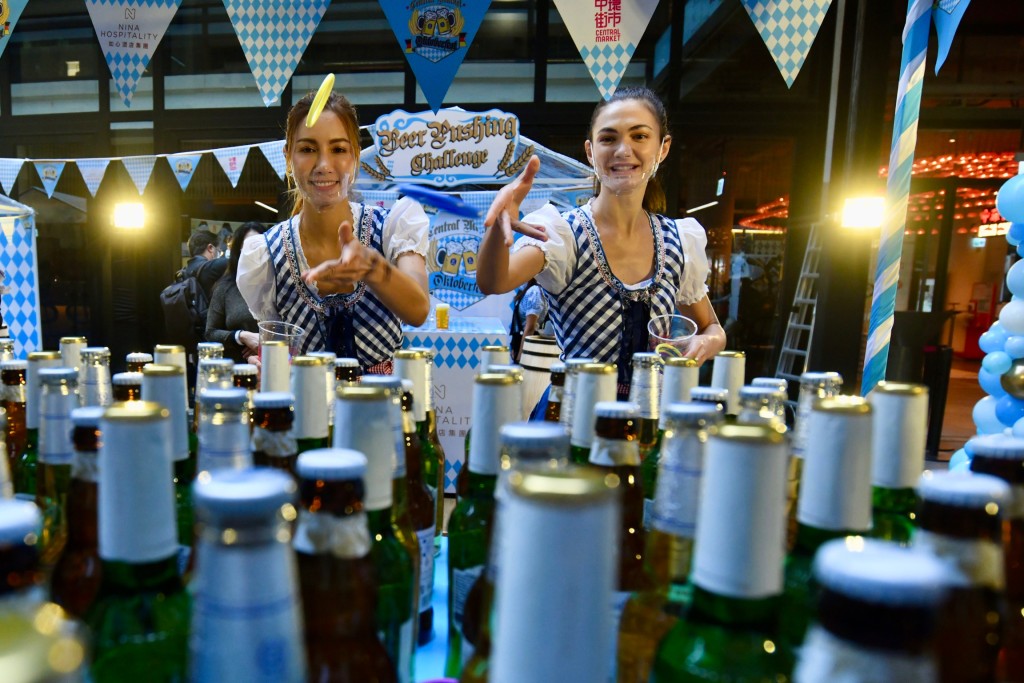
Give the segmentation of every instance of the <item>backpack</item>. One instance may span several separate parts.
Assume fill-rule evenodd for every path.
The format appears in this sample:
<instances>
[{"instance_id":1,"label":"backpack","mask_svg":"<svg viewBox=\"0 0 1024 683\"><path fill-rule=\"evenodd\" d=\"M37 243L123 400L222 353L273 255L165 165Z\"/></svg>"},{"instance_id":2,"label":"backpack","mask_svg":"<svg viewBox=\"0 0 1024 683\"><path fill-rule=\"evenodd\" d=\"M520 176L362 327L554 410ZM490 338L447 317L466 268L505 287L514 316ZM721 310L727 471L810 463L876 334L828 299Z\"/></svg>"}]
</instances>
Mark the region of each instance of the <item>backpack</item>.
<instances>
[{"instance_id":1,"label":"backpack","mask_svg":"<svg viewBox=\"0 0 1024 683\"><path fill-rule=\"evenodd\" d=\"M174 282L163 289L160 295L160 300L163 311L167 343L180 344L189 349L194 349L205 337L206 318L209 302L205 293L198 280L198 276L209 260L190 273L186 267L176 273Z\"/></svg>"},{"instance_id":2,"label":"backpack","mask_svg":"<svg viewBox=\"0 0 1024 683\"><path fill-rule=\"evenodd\" d=\"M524 328L523 324L520 320L520 307L527 291L532 285L528 283L517 291L512 303L512 318L510 328L510 354L514 362L518 362L518 358L523 337L524 332Z\"/></svg>"}]
</instances>

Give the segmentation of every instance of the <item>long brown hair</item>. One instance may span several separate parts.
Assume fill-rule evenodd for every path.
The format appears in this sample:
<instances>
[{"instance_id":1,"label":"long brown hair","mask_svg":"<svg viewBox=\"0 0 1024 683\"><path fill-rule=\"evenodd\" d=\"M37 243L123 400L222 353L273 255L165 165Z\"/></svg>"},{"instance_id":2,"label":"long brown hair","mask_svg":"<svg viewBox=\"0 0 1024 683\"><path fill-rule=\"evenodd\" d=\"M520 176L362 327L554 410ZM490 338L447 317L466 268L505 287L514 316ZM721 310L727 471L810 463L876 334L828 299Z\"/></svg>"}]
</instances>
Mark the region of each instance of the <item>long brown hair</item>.
<instances>
[{"instance_id":1,"label":"long brown hair","mask_svg":"<svg viewBox=\"0 0 1024 683\"><path fill-rule=\"evenodd\" d=\"M355 108L347 98L332 91L323 109L330 110L340 119L347 130L350 140L354 157L353 183L358 173L360 152L360 129ZM304 122L312 105L316 93L311 91L293 105L287 116L285 144L284 153L286 158L290 156L291 149L300 124ZM293 198L293 206L292 215L298 214L302 207L302 197L295 184L289 168L287 178L288 190Z\"/></svg>"},{"instance_id":2,"label":"long brown hair","mask_svg":"<svg viewBox=\"0 0 1024 683\"><path fill-rule=\"evenodd\" d=\"M627 100L636 100L646 105L658 121L659 129L659 140L663 142L669 131L667 111L661 99L652 91L648 88L639 86L632 86L624 88L617 89L610 99L599 102L593 110L588 133L588 138L593 142L594 128L597 118L602 110L611 103ZM647 211L653 213L663 213L667 207L666 196L657 177L653 176L648 180L643 200L643 208ZM594 193L595 197L600 191L600 182L595 175Z\"/></svg>"}]
</instances>

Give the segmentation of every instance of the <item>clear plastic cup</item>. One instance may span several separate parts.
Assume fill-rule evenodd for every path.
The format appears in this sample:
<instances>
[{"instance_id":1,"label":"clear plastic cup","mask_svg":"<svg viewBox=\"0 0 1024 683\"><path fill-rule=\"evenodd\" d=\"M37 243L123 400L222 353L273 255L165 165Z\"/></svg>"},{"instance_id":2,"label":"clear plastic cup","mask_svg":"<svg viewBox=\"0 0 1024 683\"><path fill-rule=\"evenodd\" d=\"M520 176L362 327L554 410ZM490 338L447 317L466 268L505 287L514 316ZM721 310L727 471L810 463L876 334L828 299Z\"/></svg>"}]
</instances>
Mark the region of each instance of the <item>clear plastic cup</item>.
<instances>
[{"instance_id":1,"label":"clear plastic cup","mask_svg":"<svg viewBox=\"0 0 1024 683\"><path fill-rule=\"evenodd\" d=\"M670 314L654 317L648 322L649 342L649 348L665 357L675 356L680 357L684 355L690 340L697 332L697 324L689 318L678 314Z\"/></svg>"},{"instance_id":2,"label":"clear plastic cup","mask_svg":"<svg viewBox=\"0 0 1024 683\"><path fill-rule=\"evenodd\" d=\"M290 358L301 353L301 343L305 333L302 327L289 323L278 321L264 321L258 323L260 346L268 342L283 342L288 346Z\"/></svg>"}]
</instances>

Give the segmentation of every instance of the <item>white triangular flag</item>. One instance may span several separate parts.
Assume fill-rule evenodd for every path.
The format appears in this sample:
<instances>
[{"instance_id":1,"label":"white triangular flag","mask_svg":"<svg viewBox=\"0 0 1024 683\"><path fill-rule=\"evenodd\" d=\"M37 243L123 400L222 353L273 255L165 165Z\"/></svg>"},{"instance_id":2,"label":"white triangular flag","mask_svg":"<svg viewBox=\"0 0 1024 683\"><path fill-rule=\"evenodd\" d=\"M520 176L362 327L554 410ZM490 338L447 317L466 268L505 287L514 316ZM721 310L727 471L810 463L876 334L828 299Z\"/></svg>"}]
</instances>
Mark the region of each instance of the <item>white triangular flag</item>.
<instances>
[{"instance_id":1,"label":"white triangular flag","mask_svg":"<svg viewBox=\"0 0 1024 683\"><path fill-rule=\"evenodd\" d=\"M250 149L250 145L244 145L213 150L214 154L224 171L227 175L233 187L236 187L246 160Z\"/></svg>"},{"instance_id":2,"label":"white triangular flag","mask_svg":"<svg viewBox=\"0 0 1024 683\"><path fill-rule=\"evenodd\" d=\"M281 180L284 180L286 169L286 162L283 151L285 140L276 140L258 144L257 146L274 169Z\"/></svg>"},{"instance_id":3,"label":"white triangular flag","mask_svg":"<svg viewBox=\"0 0 1024 683\"><path fill-rule=\"evenodd\" d=\"M138 156L136 157L126 157L121 160L136 186L139 194L142 195L149 181L157 158L156 156Z\"/></svg>"},{"instance_id":4,"label":"white triangular flag","mask_svg":"<svg viewBox=\"0 0 1024 683\"><path fill-rule=\"evenodd\" d=\"M104 177L105 173L110 161L108 158L92 158L88 159L78 159L75 162L91 195L95 197L98 189Z\"/></svg>"}]
</instances>

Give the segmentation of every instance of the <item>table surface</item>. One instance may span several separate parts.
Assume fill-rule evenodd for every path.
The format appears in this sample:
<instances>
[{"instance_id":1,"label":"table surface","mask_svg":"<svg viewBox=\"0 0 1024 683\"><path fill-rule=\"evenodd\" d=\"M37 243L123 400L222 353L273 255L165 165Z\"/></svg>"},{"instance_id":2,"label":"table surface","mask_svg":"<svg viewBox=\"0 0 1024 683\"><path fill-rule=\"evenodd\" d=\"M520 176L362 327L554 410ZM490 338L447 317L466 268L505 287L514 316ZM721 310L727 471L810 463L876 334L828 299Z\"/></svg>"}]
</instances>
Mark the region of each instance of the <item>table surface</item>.
<instances>
[{"instance_id":1,"label":"table surface","mask_svg":"<svg viewBox=\"0 0 1024 683\"><path fill-rule=\"evenodd\" d=\"M450 317L448 329L438 329L432 316L423 326L417 327L403 325L403 330L408 334L448 334L452 333L467 334L508 335L507 330L501 319L494 317L477 317L468 316L464 317Z\"/></svg>"},{"instance_id":2,"label":"table surface","mask_svg":"<svg viewBox=\"0 0 1024 683\"><path fill-rule=\"evenodd\" d=\"M415 663L415 680L422 682L443 678L447 647L448 609L448 575L447 552L447 537L441 537L441 553L435 559L435 575L433 599L432 603L434 610L433 627L434 637L429 643L417 649Z\"/></svg>"}]
</instances>

